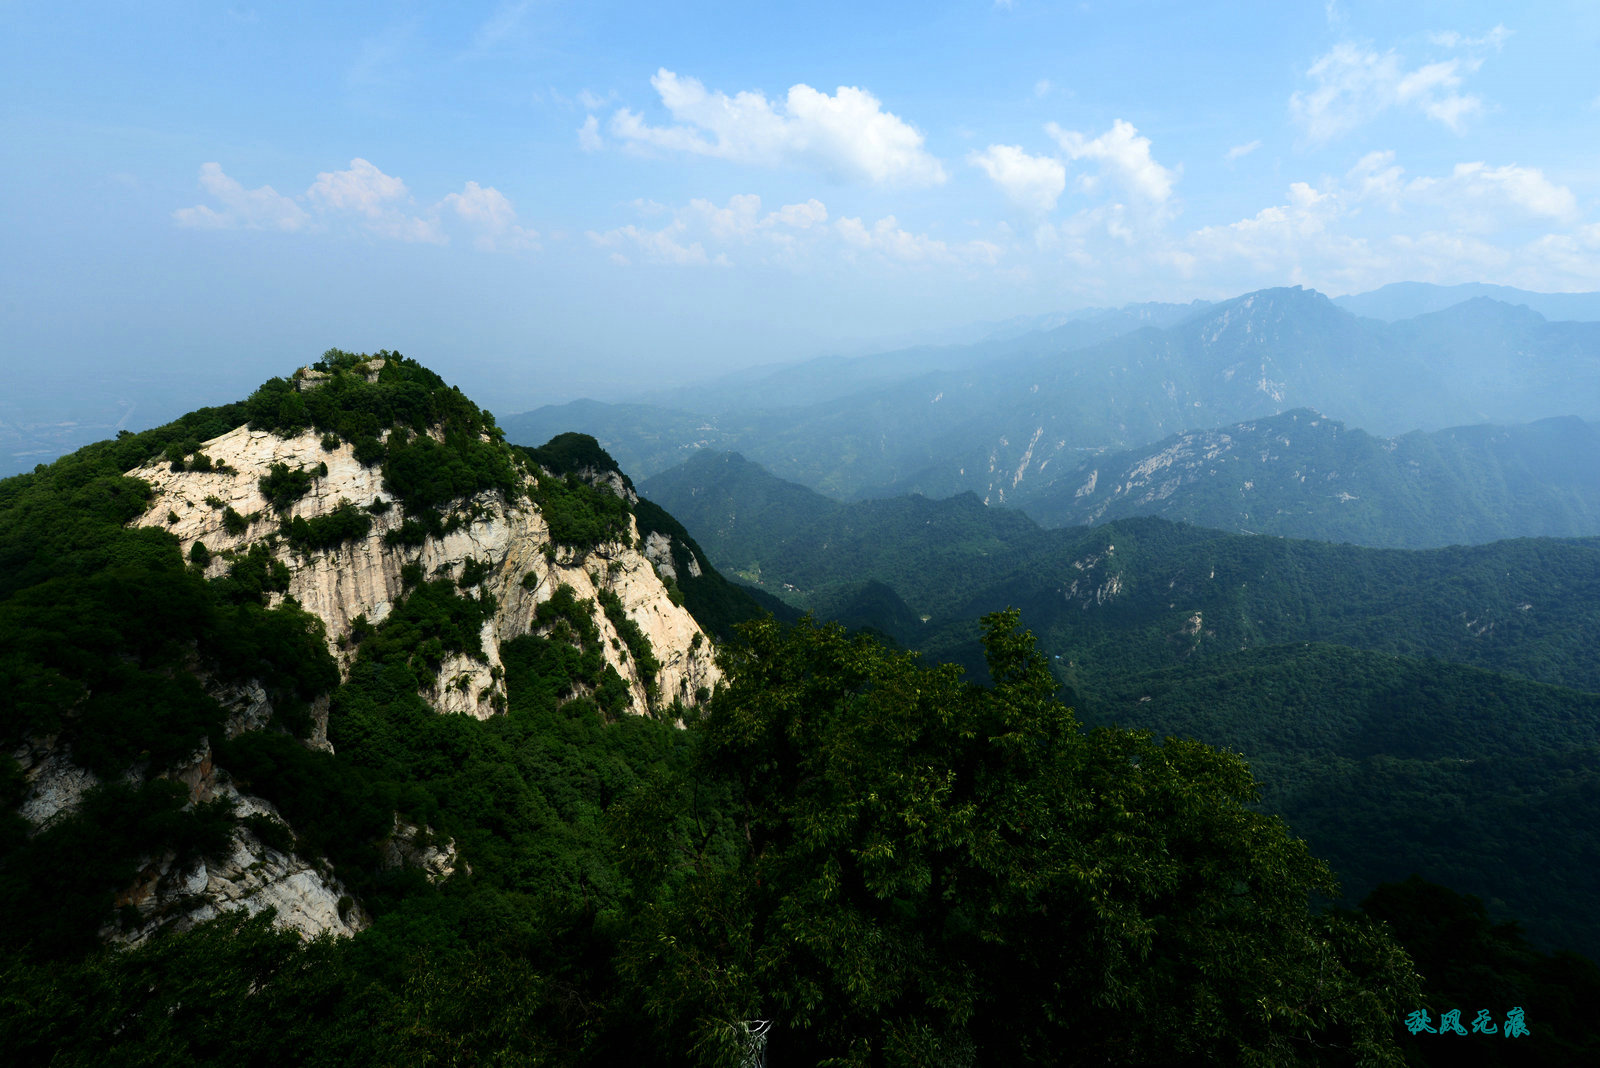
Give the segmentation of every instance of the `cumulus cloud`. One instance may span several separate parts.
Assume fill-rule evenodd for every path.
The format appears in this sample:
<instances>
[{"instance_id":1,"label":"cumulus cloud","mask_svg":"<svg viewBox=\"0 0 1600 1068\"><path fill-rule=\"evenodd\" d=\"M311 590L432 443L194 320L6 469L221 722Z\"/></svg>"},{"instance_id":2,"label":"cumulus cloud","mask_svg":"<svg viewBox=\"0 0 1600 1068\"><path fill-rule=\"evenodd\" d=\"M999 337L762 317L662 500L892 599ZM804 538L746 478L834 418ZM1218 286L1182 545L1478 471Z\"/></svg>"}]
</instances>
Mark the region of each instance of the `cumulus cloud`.
<instances>
[{"instance_id":1,"label":"cumulus cloud","mask_svg":"<svg viewBox=\"0 0 1600 1068\"><path fill-rule=\"evenodd\" d=\"M1324 179L1320 184L1292 183L1285 201L1230 224L1200 228L1182 239L1175 250L1190 258L1192 271L1204 269L1220 276L1243 265L1254 279L1301 281L1334 290L1367 288L1400 278L1450 282L1479 278L1535 288L1571 288L1588 284L1600 267L1600 224L1571 225L1571 229L1527 239L1528 227L1579 223L1578 201L1570 189L1550 180L1538 168L1470 162L1458 164L1444 175L1408 176L1392 150L1366 153L1342 179ZM1392 213L1378 222L1366 209L1375 204Z\"/></svg>"},{"instance_id":2,"label":"cumulus cloud","mask_svg":"<svg viewBox=\"0 0 1600 1068\"><path fill-rule=\"evenodd\" d=\"M1325 236L1332 220L1342 212L1340 198L1334 193L1320 191L1304 181L1290 184L1286 203L1261 209L1255 216L1223 226L1208 226L1192 232L1185 243L1193 253L1209 259L1244 258L1259 270L1269 271L1298 260L1307 243Z\"/></svg>"},{"instance_id":3,"label":"cumulus cloud","mask_svg":"<svg viewBox=\"0 0 1600 1068\"><path fill-rule=\"evenodd\" d=\"M1577 217L1577 199L1571 190L1548 180L1540 169L1508 165L1492 168L1480 161L1457 164L1450 175L1444 178L1419 177L1407 184L1405 190L1407 198L1445 208L1461 223L1474 223L1476 229L1493 229L1505 222L1504 214L1508 211L1528 217L1570 221Z\"/></svg>"},{"instance_id":4,"label":"cumulus cloud","mask_svg":"<svg viewBox=\"0 0 1600 1068\"><path fill-rule=\"evenodd\" d=\"M316 180L308 191L308 198L326 207L343 210L353 210L374 218L382 214L391 202L409 199L409 193L403 181L385 174L365 159L355 158L346 171L319 173Z\"/></svg>"},{"instance_id":5,"label":"cumulus cloud","mask_svg":"<svg viewBox=\"0 0 1600 1068\"><path fill-rule=\"evenodd\" d=\"M634 145L689 153L762 166L802 166L837 177L883 184L929 185L944 182L946 175L939 161L923 149L923 136L907 122L887 111L873 94L856 87L839 87L832 96L801 83L790 88L783 102L773 103L757 90L729 94L708 91L701 82L662 68L650 81L677 125L652 126L630 109L620 109L611 116L610 131L615 138Z\"/></svg>"},{"instance_id":6,"label":"cumulus cloud","mask_svg":"<svg viewBox=\"0 0 1600 1068\"><path fill-rule=\"evenodd\" d=\"M1458 56L1409 69L1404 58L1394 51L1383 52L1345 41L1317 59L1305 73L1313 87L1292 93L1289 111L1313 142L1327 142L1368 122L1392 107L1412 108L1458 133L1463 131L1468 120L1485 109L1481 98L1462 89L1466 76L1477 71L1483 63L1481 55ZM1474 39L1455 34L1435 34L1434 42L1453 48L1499 47L1509 32L1499 27L1483 38Z\"/></svg>"},{"instance_id":7,"label":"cumulus cloud","mask_svg":"<svg viewBox=\"0 0 1600 1068\"><path fill-rule=\"evenodd\" d=\"M309 213L291 198L278 193L270 186L265 185L248 191L237 181L224 173L219 163L207 162L200 167L200 186L222 206L220 211L204 204L180 209L172 213L178 224L185 227L216 229L233 228L298 231L306 228L311 221Z\"/></svg>"},{"instance_id":8,"label":"cumulus cloud","mask_svg":"<svg viewBox=\"0 0 1600 1068\"><path fill-rule=\"evenodd\" d=\"M578 133L580 148L587 152L597 151L603 147L603 141L599 132L597 117L591 114L586 119L583 125L579 128Z\"/></svg>"},{"instance_id":9,"label":"cumulus cloud","mask_svg":"<svg viewBox=\"0 0 1600 1068\"><path fill-rule=\"evenodd\" d=\"M1020 146L990 145L983 153L974 152L968 155L969 163L981 168L1012 202L1027 211L1041 215L1053 210L1066 184L1066 166L1054 158L1028 155Z\"/></svg>"},{"instance_id":10,"label":"cumulus cloud","mask_svg":"<svg viewBox=\"0 0 1600 1068\"><path fill-rule=\"evenodd\" d=\"M307 192L307 199L322 211L355 213L365 217L367 229L380 235L408 242L444 243L445 238L432 220L406 213L401 206L411 201L410 192L401 179L386 174L365 159L355 158L345 171L321 172Z\"/></svg>"},{"instance_id":11,"label":"cumulus cloud","mask_svg":"<svg viewBox=\"0 0 1600 1068\"><path fill-rule=\"evenodd\" d=\"M1129 191L1139 198L1157 205L1165 203L1170 198L1176 174L1158 163L1152 157L1150 139L1139 135L1135 126L1118 118L1109 131L1092 140L1079 132L1064 129L1055 123L1048 123L1046 129L1072 160L1087 159L1099 163L1103 171L1110 173Z\"/></svg>"},{"instance_id":12,"label":"cumulus cloud","mask_svg":"<svg viewBox=\"0 0 1600 1068\"><path fill-rule=\"evenodd\" d=\"M185 227L275 229L291 231L324 231L346 229L404 242L449 243L445 222L471 235L475 246L486 251L536 248L537 233L518 224L512 203L498 190L469 180L460 193L452 193L421 211L414 210L414 198L402 179L387 174L365 159L355 158L345 170L320 173L301 197L282 196L269 186L247 191L215 162L202 165L199 184L220 206L196 205L173 212L175 222Z\"/></svg>"},{"instance_id":13,"label":"cumulus cloud","mask_svg":"<svg viewBox=\"0 0 1600 1068\"><path fill-rule=\"evenodd\" d=\"M450 211L474 233L474 245L481 250L488 251L537 247L537 232L516 224L517 214L508 198L494 187L484 187L469 179L461 193L448 194L441 202L441 206Z\"/></svg>"}]
</instances>

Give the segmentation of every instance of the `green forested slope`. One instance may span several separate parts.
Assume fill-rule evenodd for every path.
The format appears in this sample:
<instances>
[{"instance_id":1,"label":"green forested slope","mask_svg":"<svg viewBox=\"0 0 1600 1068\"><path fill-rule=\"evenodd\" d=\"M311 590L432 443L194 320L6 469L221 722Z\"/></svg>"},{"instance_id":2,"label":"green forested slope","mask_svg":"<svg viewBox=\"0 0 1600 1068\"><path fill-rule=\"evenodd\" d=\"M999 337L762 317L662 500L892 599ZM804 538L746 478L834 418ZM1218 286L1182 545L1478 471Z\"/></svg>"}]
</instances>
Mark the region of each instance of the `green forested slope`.
<instances>
[{"instance_id":1,"label":"green forested slope","mask_svg":"<svg viewBox=\"0 0 1600 1068\"><path fill-rule=\"evenodd\" d=\"M258 417L264 426L314 426L368 446L406 508L406 537L429 538L467 494L531 492L566 538L615 532L618 497L501 446L486 413L392 352L370 391L348 379L320 409L271 382L248 403L88 450L0 487L0 611L5 741L58 745L106 773L78 810L31 834L12 811L26 784L15 762L0 758L9 805L0 848L0 1040L13 1064L727 1064L742 1056L732 1023L772 1017L771 1064L1402 1063L1395 1022L1423 996L1404 951L1367 918L1313 909L1307 898L1333 892L1333 876L1280 823L1250 808L1255 789L1242 761L1205 746L1079 726L1014 612L983 621L986 687L834 629L756 621L726 653L729 680L690 727L620 714L627 696L601 654L593 609L562 588L540 606L531 633L503 645L507 707L487 720L437 714L420 696L447 653L473 651L489 603L472 581L406 571L404 591L380 624L357 621L348 677L341 681L309 616L291 606L266 609L263 592L283 586L268 557L240 557L232 575L207 581L167 532L120 525L141 510L145 489L117 473L154 458L197 466L205 437ZM212 857L242 819L263 839L338 874L372 925L353 938L308 943L236 914L126 950L100 948L100 923L119 923L113 897L153 855ZM159 773L191 758L201 735L240 789L272 802L288 823L195 803ZM225 739L206 679L262 679L275 703L272 721ZM401 822L452 855L453 874L439 880L386 857ZM327 695L331 752L305 744L305 701ZM450 423L441 435L378 434L432 411ZM320 366L337 382L363 359L334 352ZM566 441L554 451L582 462L589 443Z\"/></svg>"},{"instance_id":2,"label":"green forested slope","mask_svg":"<svg viewBox=\"0 0 1600 1068\"><path fill-rule=\"evenodd\" d=\"M1010 604L1033 622L1067 698L1091 722L1142 728L1229 747L1249 759L1265 790L1265 803L1332 860L1354 896L1412 872L1486 897L1498 915L1521 915L1541 941L1600 954L1600 938L1587 906L1596 892L1593 826L1600 818L1600 658L1600 541L1531 539L1413 553L1234 535L1145 518L1078 530L1042 530L1019 514L985 507L969 496L942 501L905 498L791 511L801 494L761 484L774 481L755 465L707 456L646 483L669 508L681 507L717 563L726 543L764 588L846 624L887 627L901 644L980 669L982 660L958 621ZM902 600L905 611L864 610Z\"/></svg>"}]
</instances>

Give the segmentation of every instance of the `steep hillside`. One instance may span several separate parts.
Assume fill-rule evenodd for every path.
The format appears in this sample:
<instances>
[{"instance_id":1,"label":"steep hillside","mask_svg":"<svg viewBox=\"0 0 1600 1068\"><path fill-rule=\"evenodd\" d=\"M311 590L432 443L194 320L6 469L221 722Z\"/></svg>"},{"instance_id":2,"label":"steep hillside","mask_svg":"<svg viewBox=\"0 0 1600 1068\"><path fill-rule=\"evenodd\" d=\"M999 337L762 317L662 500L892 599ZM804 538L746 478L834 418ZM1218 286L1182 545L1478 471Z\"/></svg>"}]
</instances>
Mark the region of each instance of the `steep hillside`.
<instances>
[{"instance_id":1,"label":"steep hillside","mask_svg":"<svg viewBox=\"0 0 1600 1068\"><path fill-rule=\"evenodd\" d=\"M386 794L372 777L371 732L360 716L376 684L430 715L461 713L484 722L530 702L578 703L592 714L677 719L705 699L720 678L712 644L685 599L703 598L720 628L759 611L708 567L659 509L641 526L633 487L591 439L560 439L532 452L504 445L491 418L418 364L388 352L369 358L332 351L313 367L268 383L247 401L87 449L35 474L0 483L0 622L6 635L4 741L15 756L13 854L0 870L14 920L46 914L50 941L75 942L95 932L138 943L160 929L193 925L229 908L276 909L277 922L305 933L350 933L367 925L381 872L408 867L437 882L483 859L438 826L440 803ZM67 874L48 858L71 841L104 857L71 886L69 909L50 905L46 889ZM310 805L297 780L332 776L345 806ZM97 840L96 825L120 827L116 843ZM543 696L518 698L516 679ZM39 937L23 923L7 937Z\"/></svg>"},{"instance_id":2,"label":"steep hillside","mask_svg":"<svg viewBox=\"0 0 1600 1068\"><path fill-rule=\"evenodd\" d=\"M1379 438L1304 409L1221 428L1175 435L1145 448L1097 456L1073 470L1031 481L1013 503L1047 526L1089 524L1137 515L1154 515L1224 530L1399 548L1425 548L1529 536L1573 537L1600 534L1600 429L1571 417L1509 427L1478 426Z\"/></svg>"}]
</instances>

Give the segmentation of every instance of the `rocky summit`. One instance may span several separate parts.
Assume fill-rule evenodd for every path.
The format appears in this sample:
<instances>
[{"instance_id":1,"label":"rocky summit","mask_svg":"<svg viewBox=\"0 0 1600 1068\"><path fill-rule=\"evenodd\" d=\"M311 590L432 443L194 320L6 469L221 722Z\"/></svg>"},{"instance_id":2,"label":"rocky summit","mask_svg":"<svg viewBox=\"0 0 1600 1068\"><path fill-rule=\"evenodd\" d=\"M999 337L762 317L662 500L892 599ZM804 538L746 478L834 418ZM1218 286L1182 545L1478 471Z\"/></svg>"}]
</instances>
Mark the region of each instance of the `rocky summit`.
<instances>
[{"instance_id":1,"label":"rocky summit","mask_svg":"<svg viewBox=\"0 0 1600 1068\"><path fill-rule=\"evenodd\" d=\"M707 696L720 679L712 642L685 605L677 581L703 573L695 549L658 530L640 531L632 486L603 452L568 471L502 442L492 420L417 364L392 354L371 358L336 353L269 384L247 403L209 411L190 426L225 430L201 439L181 427L120 478L143 498L125 529L164 532L194 575L242 607L292 613L325 649L341 681L394 629L411 635L405 661L416 668L417 694L435 713L487 720L508 709L505 643L554 630L591 657L585 680L569 681L567 699L604 689L607 714L677 718ZM185 810L227 810L225 837L200 855L159 845L133 859L134 876L107 887L119 920L102 917L101 936L136 945L166 927L186 928L229 910L274 911L274 923L307 936L355 933L370 917L327 857L306 846L286 815L231 773L217 745L264 732L299 734L301 746L331 755L328 691L279 707L263 681L219 662L200 640L165 670L184 671L197 686L196 701L220 710L189 750L165 762L149 754L90 768L70 708L60 730L23 737L14 754L24 779L18 812L34 836L79 814L83 801L110 783L136 789L163 782L182 786ZM377 869L411 867L435 884L471 867L448 837L394 814L377 846ZM422 590L466 625L454 640L401 608Z\"/></svg>"}]
</instances>

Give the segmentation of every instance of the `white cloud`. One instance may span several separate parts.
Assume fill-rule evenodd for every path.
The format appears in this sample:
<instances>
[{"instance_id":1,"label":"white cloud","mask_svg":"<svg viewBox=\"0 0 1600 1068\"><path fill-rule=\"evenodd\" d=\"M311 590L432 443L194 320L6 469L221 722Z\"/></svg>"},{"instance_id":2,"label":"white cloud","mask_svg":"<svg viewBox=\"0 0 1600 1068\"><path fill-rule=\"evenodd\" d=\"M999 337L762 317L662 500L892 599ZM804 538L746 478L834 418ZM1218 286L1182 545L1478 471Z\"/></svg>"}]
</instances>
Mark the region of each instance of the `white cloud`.
<instances>
[{"instance_id":1,"label":"white cloud","mask_svg":"<svg viewBox=\"0 0 1600 1068\"><path fill-rule=\"evenodd\" d=\"M508 198L493 187L481 187L476 181L468 181L462 192L449 194L441 202L441 207L451 211L475 233L474 246L484 251L537 248L537 232L517 224L515 211Z\"/></svg>"},{"instance_id":2,"label":"white cloud","mask_svg":"<svg viewBox=\"0 0 1600 1068\"><path fill-rule=\"evenodd\" d=\"M468 180L460 192L447 195L421 212L412 211L413 198L403 179L386 174L366 159L355 158L346 170L320 173L302 197L282 196L269 186L247 191L213 162L201 166L200 184L218 203L218 208L203 204L177 210L172 214L178 225L197 228L243 228L326 232L339 229L356 231L397 241L448 244L445 220L469 233L476 248L486 251L537 249L537 232L519 224L511 201L496 188Z\"/></svg>"},{"instance_id":3,"label":"white cloud","mask_svg":"<svg viewBox=\"0 0 1600 1068\"><path fill-rule=\"evenodd\" d=\"M826 223L828 216L825 206L819 201L813 198L802 204L786 205L773 214L772 218L783 225L797 229L806 229Z\"/></svg>"},{"instance_id":4,"label":"white cloud","mask_svg":"<svg viewBox=\"0 0 1600 1068\"><path fill-rule=\"evenodd\" d=\"M279 194L270 185L247 191L238 181L227 176L217 162L207 162L201 166L199 179L201 187L222 205L221 211L202 205L179 209L172 214L178 224L184 227L218 229L227 228L268 229L295 231L305 229L311 221L311 216L291 198Z\"/></svg>"},{"instance_id":5,"label":"white cloud","mask_svg":"<svg viewBox=\"0 0 1600 1068\"><path fill-rule=\"evenodd\" d=\"M1042 98L1048 95L1052 90L1052 84L1050 80L1045 78L1040 78L1034 85L1033 93L1036 98Z\"/></svg>"},{"instance_id":6,"label":"white cloud","mask_svg":"<svg viewBox=\"0 0 1600 1068\"><path fill-rule=\"evenodd\" d=\"M603 146L603 141L599 133L597 118L591 114L586 119L583 125L579 128L578 133L580 148L586 152L592 152L600 150Z\"/></svg>"},{"instance_id":7,"label":"white cloud","mask_svg":"<svg viewBox=\"0 0 1600 1068\"><path fill-rule=\"evenodd\" d=\"M1505 42L1513 32L1502 24L1497 25L1482 37L1472 38L1455 31L1436 32L1429 34L1429 40L1436 45L1452 49L1462 48L1475 49L1489 48L1500 52Z\"/></svg>"},{"instance_id":8,"label":"white cloud","mask_svg":"<svg viewBox=\"0 0 1600 1068\"><path fill-rule=\"evenodd\" d=\"M1465 76L1478 70L1483 60L1477 57L1456 57L1407 70L1404 58L1392 50L1383 53L1345 41L1317 59L1306 72L1314 87L1293 93L1290 99L1290 114L1313 142L1327 142L1366 123L1393 107L1410 107L1460 133L1468 119L1484 110L1482 98L1461 91ZM1479 43L1456 37L1457 43Z\"/></svg>"},{"instance_id":9,"label":"white cloud","mask_svg":"<svg viewBox=\"0 0 1600 1068\"><path fill-rule=\"evenodd\" d=\"M409 191L401 179L386 174L365 159L355 158L345 171L319 173L306 195L311 203L324 212L349 212L365 217L365 228L378 235L406 242L448 243L434 220L409 214L400 207L411 200Z\"/></svg>"},{"instance_id":10,"label":"white cloud","mask_svg":"<svg viewBox=\"0 0 1600 1068\"><path fill-rule=\"evenodd\" d=\"M1110 130L1091 140L1081 133L1064 129L1055 123L1047 124L1046 129L1072 160L1088 159L1096 162L1116 176L1125 187L1139 198L1158 205L1165 203L1171 195L1176 173L1156 163L1151 154L1149 138L1140 136L1132 124L1118 118Z\"/></svg>"},{"instance_id":11,"label":"white cloud","mask_svg":"<svg viewBox=\"0 0 1600 1068\"><path fill-rule=\"evenodd\" d=\"M1427 65L1402 77L1395 90L1396 102L1402 105L1413 104L1421 108L1425 114L1447 126L1455 132L1462 132L1464 118L1482 112L1482 102L1478 97L1457 93L1463 79L1458 72L1465 61L1475 70L1476 62L1453 59Z\"/></svg>"},{"instance_id":12,"label":"white cloud","mask_svg":"<svg viewBox=\"0 0 1600 1068\"><path fill-rule=\"evenodd\" d=\"M402 202L409 199L409 192L402 180L385 174L365 159L357 158L351 161L349 170L319 173L307 194L313 202L324 208L355 211L372 218L378 218L388 211L392 202Z\"/></svg>"},{"instance_id":13,"label":"white cloud","mask_svg":"<svg viewBox=\"0 0 1600 1068\"><path fill-rule=\"evenodd\" d=\"M702 244L698 242L686 244L680 239L688 226L680 219L657 231L649 231L631 224L602 233L589 231L587 235L594 244L602 248L614 248L631 243L653 261L678 265L703 265L710 262ZM629 265L629 258L619 253L612 253L611 261L622 266Z\"/></svg>"},{"instance_id":14,"label":"white cloud","mask_svg":"<svg viewBox=\"0 0 1600 1068\"><path fill-rule=\"evenodd\" d=\"M734 259L802 270L834 260L859 261L862 255L907 265L972 265L996 263L1002 253L998 245L984 241L950 243L902 228L894 216L886 216L869 225L860 218L831 219L827 206L815 198L765 211L757 194L731 196L724 206L699 198L673 213L671 221L655 229L629 225L587 235L595 246L609 250L632 248L647 262L690 266L731 265ZM612 252L612 261L620 263L621 252Z\"/></svg>"},{"instance_id":15,"label":"white cloud","mask_svg":"<svg viewBox=\"0 0 1600 1068\"><path fill-rule=\"evenodd\" d=\"M1042 215L1053 210L1066 184L1066 169L1060 161L1050 157L1030 156L1020 146L990 145L983 153L973 152L968 155L968 162L984 170L1012 202L1032 213Z\"/></svg>"},{"instance_id":16,"label":"white cloud","mask_svg":"<svg viewBox=\"0 0 1600 1068\"><path fill-rule=\"evenodd\" d=\"M532 0L516 0L516 2L501 3L496 10L477 30L474 35L474 47L479 51L487 51L515 32L531 5Z\"/></svg>"},{"instance_id":17,"label":"white cloud","mask_svg":"<svg viewBox=\"0 0 1600 1068\"><path fill-rule=\"evenodd\" d=\"M800 165L842 178L860 179L876 184L938 184L946 179L941 163L923 149L923 136L898 116L886 111L872 94L857 87L841 87L831 96L801 83L791 87L781 105L770 102L761 92L744 91L733 96L708 90L695 78L681 77L663 68L650 81L678 125L661 127L647 125L643 117L627 109L618 109L609 126L614 137L634 144L765 166Z\"/></svg>"},{"instance_id":18,"label":"white cloud","mask_svg":"<svg viewBox=\"0 0 1600 1068\"><path fill-rule=\"evenodd\" d=\"M1577 199L1569 188L1548 181L1540 169L1508 165L1492 168L1480 161L1457 164L1449 177L1440 179L1419 177L1406 185L1406 197L1444 208L1460 223L1475 229L1495 229L1507 222L1506 211L1533 217L1569 221L1577 217Z\"/></svg>"},{"instance_id":19,"label":"white cloud","mask_svg":"<svg viewBox=\"0 0 1600 1068\"><path fill-rule=\"evenodd\" d=\"M1361 290L1401 279L1443 282L1483 280L1538 289L1590 288L1600 269L1600 224L1581 223L1577 199L1571 190L1547 178L1541 170L1512 164L1492 167L1483 162L1460 163L1444 175L1408 177L1391 150L1365 154L1341 180L1291 184L1286 201L1230 224L1200 228L1165 250L1150 239L1142 249L1150 260L1190 258L1186 277L1238 278L1240 287L1297 281L1333 292ZM1528 227L1552 223L1571 224L1568 230L1527 237ZM1380 204L1390 213L1376 218L1366 208Z\"/></svg>"},{"instance_id":20,"label":"white cloud","mask_svg":"<svg viewBox=\"0 0 1600 1068\"><path fill-rule=\"evenodd\" d=\"M1231 162L1250 154L1260 147L1262 142L1258 139L1244 144L1237 145L1230 148L1225 155L1226 160Z\"/></svg>"}]
</instances>

